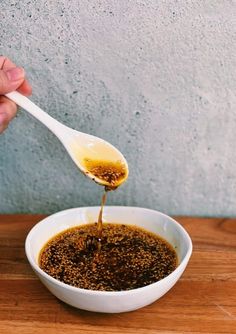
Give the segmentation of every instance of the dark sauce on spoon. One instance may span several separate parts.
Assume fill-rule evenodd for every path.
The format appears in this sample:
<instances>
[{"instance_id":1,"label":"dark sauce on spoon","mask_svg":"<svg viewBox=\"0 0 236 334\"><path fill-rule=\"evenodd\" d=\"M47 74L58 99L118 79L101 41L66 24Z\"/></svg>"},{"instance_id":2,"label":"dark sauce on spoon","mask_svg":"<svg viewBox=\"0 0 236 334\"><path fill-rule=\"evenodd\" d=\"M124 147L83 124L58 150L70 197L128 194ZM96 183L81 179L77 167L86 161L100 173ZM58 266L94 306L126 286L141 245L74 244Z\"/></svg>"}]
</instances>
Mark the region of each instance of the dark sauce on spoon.
<instances>
[{"instance_id":1,"label":"dark sauce on spoon","mask_svg":"<svg viewBox=\"0 0 236 334\"><path fill-rule=\"evenodd\" d=\"M123 183L127 176L128 172L127 168L123 162L119 161L119 160L115 162L111 161L95 160L87 158L85 159L84 160L84 164L87 171L99 179L106 182L107 183L106 188L108 190L113 190L117 188L121 183Z\"/></svg>"}]
</instances>

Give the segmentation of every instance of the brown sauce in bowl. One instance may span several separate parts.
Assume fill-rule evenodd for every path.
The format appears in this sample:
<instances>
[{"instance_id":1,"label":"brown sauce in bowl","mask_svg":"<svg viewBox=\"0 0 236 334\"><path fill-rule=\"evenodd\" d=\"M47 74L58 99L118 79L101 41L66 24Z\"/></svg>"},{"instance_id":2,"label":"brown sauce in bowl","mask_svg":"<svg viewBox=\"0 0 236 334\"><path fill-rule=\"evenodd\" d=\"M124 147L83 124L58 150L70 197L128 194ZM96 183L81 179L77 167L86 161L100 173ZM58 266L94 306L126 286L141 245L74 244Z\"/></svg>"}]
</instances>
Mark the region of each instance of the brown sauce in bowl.
<instances>
[{"instance_id":1,"label":"brown sauce in bowl","mask_svg":"<svg viewBox=\"0 0 236 334\"><path fill-rule=\"evenodd\" d=\"M39 258L39 264L41 269L51 276L67 284L80 288L93 290L110 291L118 291L134 289L142 287L158 281L170 274L177 266L177 255L173 247L166 241L160 237L154 234L136 226L109 223L103 224L103 231L100 250L98 246L97 231L97 223L93 224L87 224L71 228L53 237L42 249Z\"/></svg>"}]
</instances>

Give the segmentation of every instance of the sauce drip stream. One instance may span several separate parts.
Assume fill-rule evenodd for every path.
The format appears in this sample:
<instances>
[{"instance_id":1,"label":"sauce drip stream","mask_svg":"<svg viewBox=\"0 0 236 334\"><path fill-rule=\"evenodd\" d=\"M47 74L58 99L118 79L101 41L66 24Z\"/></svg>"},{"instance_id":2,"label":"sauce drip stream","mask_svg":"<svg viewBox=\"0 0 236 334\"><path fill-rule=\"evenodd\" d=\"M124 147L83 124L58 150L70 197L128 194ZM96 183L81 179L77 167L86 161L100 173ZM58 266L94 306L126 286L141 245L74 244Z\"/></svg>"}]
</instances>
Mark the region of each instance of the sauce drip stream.
<instances>
[{"instance_id":1,"label":"sauce drip stream","mask_svg":"<svg viewBox=\"0 0 236 334\"><path fill-rule=\"evenodd\" d=\"M126 179L128 175L128 170L124 163L120 161L110 161L96 160L88 158L84 158L84 164L87 170L93 175L101 180L106 182L105 188L105 192L103 193L101 202L101 206L98 218L97 238L96 242L98 251L102 250L101 249L102 234L103 220L103 209L106 202L107 196L108 191L117 189Z\"/></svg>"},{"instance_id":2,"label":"sauce drip stream","mask_svg":"<svg viewBox=\"0 0 236 334\"><path fill-rule=\"evenodd\" d=\"M103 209L106 202L107 197L107 193L108 191L105 187L105 190L103 194L101 202L101 206L98 218L98 229L97 227L98 233L98 251L102 250L101 249L102 232L103 222Z\"/></svg>"}]
</instances>

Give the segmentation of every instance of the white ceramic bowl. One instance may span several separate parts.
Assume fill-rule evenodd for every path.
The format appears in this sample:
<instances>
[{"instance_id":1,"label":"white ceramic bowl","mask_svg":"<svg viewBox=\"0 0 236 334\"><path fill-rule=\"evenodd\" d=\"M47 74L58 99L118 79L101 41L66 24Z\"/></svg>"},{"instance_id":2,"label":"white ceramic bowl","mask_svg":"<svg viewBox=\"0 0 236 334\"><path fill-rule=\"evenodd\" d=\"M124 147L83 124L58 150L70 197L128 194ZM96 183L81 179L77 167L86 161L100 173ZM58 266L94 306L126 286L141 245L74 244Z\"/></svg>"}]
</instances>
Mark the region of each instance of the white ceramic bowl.
<instances>
[{"instance_id":1,"label":"white ceramic bowl","mask_svg":"<svg viewBox=\"0 0 236 334\"><path fill-rule=\"evenodd\" d=\"M70 286L53 278L40 269L38 262L39 252L48 240L56 234L71 227L91 222L97 221L98 214L100 207L89 207L70 209L52 215L36 224L29 233L26 240L25 247L27 257L31 266L42 282L56 297L73 306L81 309L98 312L115 313L131 311L145 306L155 301L165 294L176 282L180 277L185 269L192 252L192 243L190 237L181 225L168 216L157 211L143 208L131 207L110 207L108 206L104 208L104 222L128 224L133 224L144 228L161 236L173 245L176 249L179 260L179 265L172 273L163 279L157 282L144 287L127 291L107 292L82 289Z\"/></svg>"}]
</instances>

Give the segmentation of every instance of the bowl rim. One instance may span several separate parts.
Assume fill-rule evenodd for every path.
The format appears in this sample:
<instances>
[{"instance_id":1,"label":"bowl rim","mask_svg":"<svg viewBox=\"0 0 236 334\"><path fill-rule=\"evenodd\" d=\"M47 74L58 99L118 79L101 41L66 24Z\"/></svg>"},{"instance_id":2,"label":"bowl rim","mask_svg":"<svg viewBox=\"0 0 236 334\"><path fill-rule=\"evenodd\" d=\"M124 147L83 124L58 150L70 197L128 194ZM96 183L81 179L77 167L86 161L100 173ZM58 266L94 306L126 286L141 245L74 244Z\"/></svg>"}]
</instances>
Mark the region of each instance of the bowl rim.
<instances>
[{"instance_id":1,"label":"bowl rim","mask_svg":"<svg viewBox=\"0 0 236 334\"><path fill-rule=\"evenodd\" d=\"M110 296L119 296L132 294L141 292L142 290L149 289L160 286L164 283L175 279L176 275L177 275L184 270L191 256L193 248L192 241L188 233L181 224L171 217L159 211L152 209L140 207L130 206L112 206L106 205L104 208L104 213L108 208L108 210L119 209L142 211L156 213L170 220L172 224L176 225L184 235L185 241L187 244L187 250L186 254L183 259L178 265L174 271L164 278L158 281L142 287L134 289L118 291L108 291L92 290L75 287L60 281L54 278L42 270L39 266L35 261L31 255L30 248L30 244L32 236L35 231L41 224L45 224L46 221L52 219L57 216L64 215L72 211L84 210L86 209L99 210L100 206L89 206L72 208L60 211L48 216L41 220L32 227L28 233L25 242L25 250L26 256L31 266L39 275L39 277L42 276L51 283L57 285L62 288L70 291L75 293L79 293L87 295Z\"/></svg>"}]
</instances>

